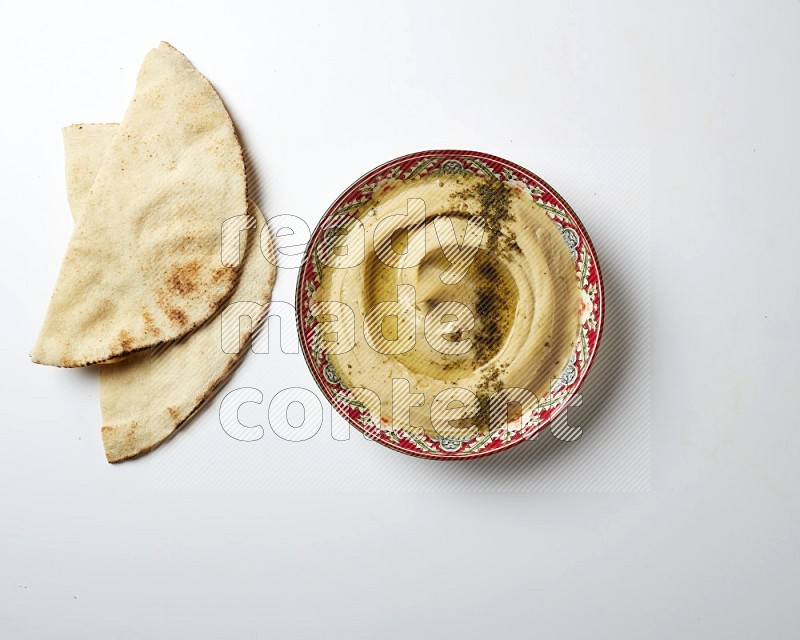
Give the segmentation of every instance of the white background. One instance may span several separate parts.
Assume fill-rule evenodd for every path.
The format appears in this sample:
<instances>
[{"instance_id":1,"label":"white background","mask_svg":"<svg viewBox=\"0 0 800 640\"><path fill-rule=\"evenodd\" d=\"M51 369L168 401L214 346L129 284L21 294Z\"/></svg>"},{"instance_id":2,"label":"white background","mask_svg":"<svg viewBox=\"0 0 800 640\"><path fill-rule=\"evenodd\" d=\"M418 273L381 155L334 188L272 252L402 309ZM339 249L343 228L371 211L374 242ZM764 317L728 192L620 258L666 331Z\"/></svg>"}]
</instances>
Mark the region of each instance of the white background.
<instances>
[{"instance_id":1,"label":"white background","mask_svg":"<svg viewBox=\"0 0 800 640\"><path fill-rule=\"evenodd\" d=\"M799 504L795 398L800 377L794 335L798 306L796 263L800 16L798 2L542 3L332 3L267 4L138 2L118 11L106 3L5 3L0 30L3 247L2 435L0 450L0 636L5 638L324 637L792 638L800 635L797 604ZM608 279L609 315L601 356L585 388L586 404L574 414L585 436L575 445L530 445L480 462L445 466L397 455L355 435L347 442L332 441L329 422L307 443L283 442L269 430L256 444L237 443L222 433L217 417L219 397L178 438L138 461L110 467L102 456L96 374L33 366L28 357L72 227L64 192L60 128L68 123L118 121L126 107L141 59L162 38L184 51L222 94L248 149L258 202L269 216L290 212L314 224L334 198L360 174L397 155L429 148L471 148L506 157L540 174L572 204L593 236ZM299 356L251 356L226 388L257 386L266 399L290 385L313 387ZM295 273L282 272L275 297L292 300ZM241 417L265 423L265 408L251 404Z\"/></svg>"}]
</instances>

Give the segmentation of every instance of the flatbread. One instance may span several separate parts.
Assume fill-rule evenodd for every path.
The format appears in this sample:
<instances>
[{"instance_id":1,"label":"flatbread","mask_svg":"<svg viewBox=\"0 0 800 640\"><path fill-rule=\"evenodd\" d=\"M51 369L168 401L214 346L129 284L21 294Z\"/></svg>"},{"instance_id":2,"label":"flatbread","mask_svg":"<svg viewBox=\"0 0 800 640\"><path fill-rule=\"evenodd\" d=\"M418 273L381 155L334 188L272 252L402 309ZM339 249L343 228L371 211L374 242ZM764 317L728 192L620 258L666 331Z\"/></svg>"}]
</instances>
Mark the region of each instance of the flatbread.
<instances>
[{"instance_id":1,"label":"flatbread","mask_svg":"<svg viewBox=\"0 0 800 640\"><path fill-rule=\"evenodd\" d=\"M112 141L119 128L119 123L105 123L103 124L77 124L65 127L62 131L64 141L65 163L65 174L68 202L75 221L76 216L84 212L89 194L95 178L106 157Z\"/></svg>"},{"instance_id":2,"label":"flatbread","mask_svg":"<svg viewBox=\"0 0 800 640\"><path fill-rule=\"evenodd\" d=\"M210 399L233 372L236 366L249 348L250 339L266 316L277 270L258 250L258 241L265 224L264 216L254 203L249 202L248 214L256 219L256 227L247 231L248 245L239 280L227 304L203 325L179 341L128 356L119 362L100 366L100 399L103 422L102 437L108 462L120 462L148 452L172 436ZM223 321L227 306L236 302L245 302L250 322L241 322L239 353L227 353L222 349L223 328L239 327L238 315L232 325L230 317Z\"/></svg>"},{"instance_id":3,"label":"flatbread","mask_svg":"<svg viewBox=\"0 0 800 640\"><path fill-rule=\"evenodd\" d=\"M257 245L266 220L251 201L247 212L255 218L256 227L247 231L248 240L240 278L229 302L245 302L251 321L242 323L242 342L238 353L225 353L222 348L223 310L218 311L209 321L181 340L129 356L118 363L100 366L100 397L103 419L102 436L107 458L111 462L120 462L146 453L175 434L214 393L232 372L246 351L249 339L266 314L276 275L276 268L263 257ZM81 207L93 177L90 170L105 154L114 137L116 125L74 125L64 130L67 191L74 219L79 222L83 214ZM226 319L225 327L239 327L239 321L231 322L232 316Z\"/></svg>"},{"instance_id":4,"label":"flatbread","mask_svg":"<svg viewBox=\"0 0 800 640\"><path fill-rule=\"evenodd\" d=\"M102 362L179 338L210 318L234 289L239 269L223 265L220 256L220 231L224 220L247 212L243 153L228 113L214 89L183 55L165 42L148 53L140 70L134 96L83 201L83 213L75 226L40 335L31 355L34 362L70 368ZM91 173L95 167L87 162L83 169Z\"/></svg>"}]
</instances>

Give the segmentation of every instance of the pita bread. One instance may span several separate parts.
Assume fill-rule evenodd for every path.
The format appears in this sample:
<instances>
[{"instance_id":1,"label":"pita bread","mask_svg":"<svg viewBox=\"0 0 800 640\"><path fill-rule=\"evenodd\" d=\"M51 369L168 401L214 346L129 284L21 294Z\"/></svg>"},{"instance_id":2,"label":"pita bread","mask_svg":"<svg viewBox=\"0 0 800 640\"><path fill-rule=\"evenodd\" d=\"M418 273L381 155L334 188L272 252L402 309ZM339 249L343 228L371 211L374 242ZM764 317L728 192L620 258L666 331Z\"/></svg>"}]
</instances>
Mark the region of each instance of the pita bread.
<instances>
[{"instance_id":1,"label":"pita bread","mask_svg":"<svg viewBox=\"0 0 800 640\"><path fill-rule=\"evenodd\" d=\"M277 269L260 254L257 243L265 223L263 215L252 202L247 212L255 218L256 228L248 230L248 244L240 277L230 301L244 301L251 319L250 327L241 333L243 340L238 353L225 353L221 347L224 310L220 310L205 324L181 340L130 356L115 364L105 364L100 367L100 396L103 419L102 436L107 458L111 462L120 462L147 452L172 436L214 393L232 372L246 350L250 336L265 316ZM116 125L74 125L64 130L65 157L68 199L76 222L83 216L81 206L92 183L91 167L98 165L115 134ZM239 321L232 323L229 315L224 326L238 329Z\"/></svg>"},{"instance_id":2,"label":"pita bread","mask_svg":"<svg viewBox=\"0 0 800 640\"><path fill-rule=\"evenodd\" d=\"M95 178L106 157L110 145L119 127L119 123L108 123L106 124L78 124L65 127L62 131L64 143L65 161L65 174L68 202L75 221L76 216L84 211L87 198Z\"/></svg>"},{"instance_id":3,"label":"pita bread","mask_svg":"<svg viewBox=\"0 0 800 640\"><path fill-rule=\"evenodd\" d=\"M100 398L103 421L102 438L108 462L120 462L146 453L174 435L216 392L232 373L247 350L251 337L266 316L277 269L258 251L258 240L265 223L263 215L253 202L249 202L248 213L256 219L256 227L248 231L248 248L243 262L241 275L228 304L203 325L181 340L128 356L119 362L100 366ZM235 302L244 302L251 322L240 331L241 343L237 353L226 353L222 347L223 327L239 329L238 314L232 326L230 316L223 322L227 308Z\"/></svg>"},{"instance_id":4,"label":"pita bread","mask_svg":"<svg viewBox=\"0 0 800 640\"><path fill-rule=\"evenodd\" d=\"M35 363L69 367L99 363L181 337L210 318L234 289L239 269L223 265L220 256L220 230L224 220L247 212L245 177L241 148L229 116L214 88L181 53L165 43L148 53L140 70L134 97L99 166L96 158L78 156L89 151L72 150L72 158L90 173L96 169L96 176L82 203L82 214L75 226L41 332L31 355ZM107 132L91 131L104 139Z\"/></svg>"}]
</instances>

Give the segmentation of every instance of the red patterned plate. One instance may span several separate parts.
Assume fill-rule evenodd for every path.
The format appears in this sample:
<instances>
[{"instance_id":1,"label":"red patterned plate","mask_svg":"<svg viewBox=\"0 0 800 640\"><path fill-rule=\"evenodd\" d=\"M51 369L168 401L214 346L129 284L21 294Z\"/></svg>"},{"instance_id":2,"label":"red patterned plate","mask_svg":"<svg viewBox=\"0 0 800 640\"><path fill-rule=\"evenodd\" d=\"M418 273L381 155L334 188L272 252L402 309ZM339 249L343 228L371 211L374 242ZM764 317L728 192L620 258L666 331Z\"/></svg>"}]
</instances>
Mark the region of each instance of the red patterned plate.
<instances>
[{"instance_id":1,"label":"red patterned plate","mask_svg":"<svg viewBox=\"0 0 800 640\"><path fill-rule=\"evenodd\" d=\"M586 377L599 343L604 315L603 285L596 254L586 231L574 212L555 190L533 173L509 161L483 153L468 151L442 150L415 153L392 160L374 169L356 181L331 205L315 230L308 245L299 275L296 296L299 332L304 356L314 378L324 395L341 415L367 437L403 453L434 459L470 459L498 452L530 439L553 422L558 415L568 406ZM366 321L377 307L385 302L370 307L355 297L331 301L323 298L331 290L333 279L339 277L344 260L353 260L347 265L358 264L361 271L348 272L347 277L354 278L369 273L361 282L370 281L369 287L378 287L387 280L385 268L377 262L370 262L369 251L382 252L381 261L386 264L387 247L401 258L409 258L406 263L398 262L400 269L415 268L414 275L422 271L421 262L412 263L409 257L417 248L411 240L414 227L425 229L440 214L432 214L416 227L406 225L405 245L395 245L396 235L379 242L378 233L383 218L393 216L386 208L387 191L399 194L393 206L408 201L408 212L396 211L397 214L411 213L412 202L421 202L424 211L425 199L405 199L405 195L413 193L413 187L433 189L437 186L447 189L455 211L440 215L456 218L460 209L467 212L468 206L460 201L480 202L478 188L493 193L512 193L504 201L507 210L509 200L517 207L520 203L530 207L531 226L536 215L537 231L545 231L547 237L557 238L555 250L568 273L574 271L576 289L563 289L569 296L551 295L553 309L558 308L557 300L568 297L573 304L568 305L570 317L574 319L574 329L562 343L561 349L566 358L551 360L558 368L544 391L535 395L536 402L515 416L507 412L499 423L489 416L489 409L482 409L486 426L479 429L478 413L473 413L467 421L469 428L457 428L451 425L464 425L463 420L438 421L432 424L449 426L440 430L411 423L411 418L400 420L405 414L399 411L394 421L392 411L385 408L387 403L392 404L399 395L386 399L386 394L402 391L407 383L396 377L404 368L400 346L385 360L392 366L371 368L360 372L361 379L383 380L389 386L382 395L371 392L377 400L371 400L363 385L350 386L347 376L358 353L352 345L365 340L375 349L375 340L381 340L380 354L385 354L402 340L410 340L414 346L421 327L427 329L423 337L428 338L427 325L419 316L427 301L421 307L414 296L411 318L401 318L399 310L394 325L379 322L379 337L375 336L352 319ZM376 216L372 235L361 233L368 239L361 252L336 244L340 237L357 238L356 231L370 215ZM457 384L457 380L447 380L448 364L440 365L433 362L438 357L435 353L426 360L419 359L419 367L440 367L442 379L432 378L437 385ZM443 333L447 340L458 345L464 344L477 351L481 342L469 340L470 331ZM424 407L430 407L440 395L425 395L425 388L414 388L408 383L405 399L417 397ZM516 354L505 353L506 361L498 366L491 363L492 352L487 362L474 359L476 370L488 371L491 364L496 379ZM503 247L481 244L480 248L489 257L482 260L502 260ZM517 299L509 316L516 322L525 322L529 315L521 315L523 307L517 305L523 290L516 287ZM505 246L515 250L525 258L526 253L515 242L516 236L506 228ZM503 279L494 267L488 267L491 281L496 281L498 290L503 287ZM490 406L488 398L469 391L476 401L472 408ZM426 260L437 260L433 253L447 254L444 243L424 256ZM543 288L535 295L531 294L530 322L533 322L537 295L545 296ZM487 314L479 310L475 328L488 326ZM454 248L466 247L470 222L466 222L461 246L456 238ZM458 316L448 312L449 306L437 317L441 324ZM400 338L400 326L413 326L413 335ZM533 336L547 323L527 326L528 335ZM465 195L455 189L460 185L474 185L474 190ZM454 397L455 392L448 388L441 392L442 401ZM503 385L491 387L491 379L482 377L483 388L501 389ZM437 420L441 415L440 408L452 409L453 402L437 405ZM348 286L336 284L338 295L344 296ZM489 205L496 207L491 211L502 211L496 200L488 199ZM363 271L367 264L378 266L379 275L374 271ZM424 387L426 378L410 376ZM446 291L448 286L433 280L433 284ZM552 242L548 245L541 235L542 246L554 247ZM562 276L559 286L570 286ZM336 311L344 305L355 305L343 311ZM544 318L555 318L557 311L553 311ZM346 327L352 329L353 336L347 337ZM551 263L547 263L543 273L547 275ZM549 342L535 343L549 348ZM492 230L491 221L482 223ZM453 237L458 238L452 221ZM521 208L511 219L516 221ZM463 214L464 220L475 214ZM397 284L398 302L401 289ZM455 409L466 406L462 401ZM401 324L410 319L412 325ZM333 325L335 319L344 323ZM520 257L516 262L525 264ZM567 250L560 244L562 239ZM393 305L402 304L392 300Z\"/></svg>"}]
</instances>

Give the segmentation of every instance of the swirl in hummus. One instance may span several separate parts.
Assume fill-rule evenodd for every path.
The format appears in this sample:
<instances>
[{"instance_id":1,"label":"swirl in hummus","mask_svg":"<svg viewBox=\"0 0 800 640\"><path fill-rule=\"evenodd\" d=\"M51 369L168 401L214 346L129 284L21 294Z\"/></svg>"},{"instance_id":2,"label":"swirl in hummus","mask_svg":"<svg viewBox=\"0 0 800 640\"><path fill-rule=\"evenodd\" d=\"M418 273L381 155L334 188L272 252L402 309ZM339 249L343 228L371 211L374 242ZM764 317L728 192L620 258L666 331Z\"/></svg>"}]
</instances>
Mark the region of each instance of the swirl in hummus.
<instances>
[{"instance_id":1,"label":"swirl in hummus","mask_svg":"<svg viewBox=\"0 0 800 640\"><path fill-rule=\"evenodd\" d=\"M526 190L470 174L439 174L406 181L392 180L381 183L366 206L349 217L336 217L326 224L318 255L322 264L320 286L312 296L312 310L319 322L317 335L337 376L360 399L383 429L398 429L435 438L468 438L495 427L500 406L504 425L535 406L566 366L579 334L581 299L574 259L557 226Z\"/></svg>"}]
</instances>

